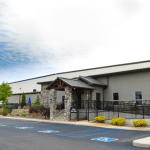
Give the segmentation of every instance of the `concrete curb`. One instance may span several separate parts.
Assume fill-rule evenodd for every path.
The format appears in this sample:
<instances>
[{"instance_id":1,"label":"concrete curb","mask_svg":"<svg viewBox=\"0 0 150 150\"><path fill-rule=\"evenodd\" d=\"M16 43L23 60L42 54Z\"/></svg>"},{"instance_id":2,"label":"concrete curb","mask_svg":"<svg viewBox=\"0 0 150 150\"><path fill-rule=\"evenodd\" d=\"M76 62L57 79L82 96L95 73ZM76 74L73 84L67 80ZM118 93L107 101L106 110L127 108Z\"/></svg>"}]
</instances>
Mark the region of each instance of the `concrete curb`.
<instances>
[{"instance_id":1,"label":"concrete curb","mask_svg":"<svg viewBox=\"0 0 150 150\"><path fill-rule=\"evenodd\" d=\"M143 138L136 140L135 140L132 142L133 146L145 148L150 148L150 137L145 137L147 138Z\"/></svg>"},{"instance_id":2,"label":"concrete curb","mask_svg":"<svg viewBox=\"0 0 150 150\"><path fill-rule=\"evenodd\" d=\"M107 128L116 129L122 129L129 130L144 131L150 131L150 127L148 128L143 128L137 127L139 128L132 127L116 126L111 125L107 124L100 123L96 123L85 121L71 122L67 121L69 122L65 121L58 121L54 120L54 121L49 120L37 119L30 118L16 117L12 117L4 116L0 115L0 118L7 119L19 120L34 121L40 122L51 123L65 124L76 125L90 126L95 127Z\"/></svg>"}]
</instances>

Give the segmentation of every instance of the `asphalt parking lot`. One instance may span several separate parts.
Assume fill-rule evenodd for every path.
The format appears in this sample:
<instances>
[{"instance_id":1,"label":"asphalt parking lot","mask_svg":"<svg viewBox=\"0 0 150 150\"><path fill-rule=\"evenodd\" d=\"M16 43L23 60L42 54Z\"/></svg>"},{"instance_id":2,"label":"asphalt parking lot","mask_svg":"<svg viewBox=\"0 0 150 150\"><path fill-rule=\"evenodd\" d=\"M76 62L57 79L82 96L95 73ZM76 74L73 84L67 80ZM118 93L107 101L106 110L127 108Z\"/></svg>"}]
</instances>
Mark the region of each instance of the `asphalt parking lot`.
<instances>
[{"instance_id":1,"label":"asphalt parking lot","mask_svg":"<svg viewBox=\"0 0 150 150\"><path fill-rule=\"evenodd\" d=\"M97 150L97 149L104 150L140 150L140 149L144 150L144 148L140 148L132 146L132 141L137 139L146 137L150 135L150 131L135 131L120 129L114 129L95 127L76 125L61 124L51 123L38 122L19 120L4 119L0 119L0 150L50 150L48 149L55 150Z\"/></svg>"}]
</instances>

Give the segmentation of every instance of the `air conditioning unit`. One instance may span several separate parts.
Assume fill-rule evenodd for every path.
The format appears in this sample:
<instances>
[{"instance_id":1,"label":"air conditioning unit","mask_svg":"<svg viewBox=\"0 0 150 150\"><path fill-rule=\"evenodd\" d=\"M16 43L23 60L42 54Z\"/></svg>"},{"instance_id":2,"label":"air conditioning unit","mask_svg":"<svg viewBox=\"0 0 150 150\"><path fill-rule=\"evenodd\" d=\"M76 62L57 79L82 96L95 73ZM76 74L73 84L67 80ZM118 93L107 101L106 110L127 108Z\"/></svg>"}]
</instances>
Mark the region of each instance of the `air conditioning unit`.
<instances>
[{"instance_id":1,"label":"air conditioning unit","mask_svg":"<svg viewBox=\"0 0 150 150\"><path fill-rule=\"evenodd\" d=\"M33 92L36 92L36 89L33 89Z\"/></svg>"}]
</instances>

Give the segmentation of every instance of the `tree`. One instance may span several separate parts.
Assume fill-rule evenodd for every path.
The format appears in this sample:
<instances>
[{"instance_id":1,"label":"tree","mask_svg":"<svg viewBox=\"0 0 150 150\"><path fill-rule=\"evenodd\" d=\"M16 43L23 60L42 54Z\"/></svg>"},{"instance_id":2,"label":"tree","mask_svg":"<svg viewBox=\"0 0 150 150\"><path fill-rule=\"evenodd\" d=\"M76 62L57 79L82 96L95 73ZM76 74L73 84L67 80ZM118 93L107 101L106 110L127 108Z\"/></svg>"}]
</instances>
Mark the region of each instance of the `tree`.
<instances>
[{"instance_id":1,"label":"tree","mask_svg":"<svg viewBox=\"0 0 150 150\"><path fill-rule=\"evenodd\" d=\"M4 104L8 103L8 101L7 97L11 97L13 93L12 93L11 89L13 89L9 86L11 85L7 85L9 84L3 82L0 86L0 102L1 100L3 105Z\"/></svg>"},{"instance_id":2,"label":"tree","mask_svg":"<svg viewBox=\"0 0 150 150\"><path fill-rule=\"evenodd\" d=\"M40 96L38 92L37 97L35 101L34 104L35 105L37 104L40 105Z\"/></svg>"},{"instance_id":3,"label":"tree","mask_svg":"<svg viewBox=\"0 0 150 150\"><path fill-rule=\"evenodd\" d=\"M23 108L26 104L26 97L24 92L23 91L22 96L21 107Z\"/></svg>"},{"instance_id":4,"label":"tree","mask_svg":"<svg viewBox=\"0 0 150 150\"><path fill-rule=\"evenodd\" d=\"M40 96L38 92L37 97L34 103L33 102L33 107L40 110L44 109L44 105L40 104Z\"/></svg>"}]
</instances>

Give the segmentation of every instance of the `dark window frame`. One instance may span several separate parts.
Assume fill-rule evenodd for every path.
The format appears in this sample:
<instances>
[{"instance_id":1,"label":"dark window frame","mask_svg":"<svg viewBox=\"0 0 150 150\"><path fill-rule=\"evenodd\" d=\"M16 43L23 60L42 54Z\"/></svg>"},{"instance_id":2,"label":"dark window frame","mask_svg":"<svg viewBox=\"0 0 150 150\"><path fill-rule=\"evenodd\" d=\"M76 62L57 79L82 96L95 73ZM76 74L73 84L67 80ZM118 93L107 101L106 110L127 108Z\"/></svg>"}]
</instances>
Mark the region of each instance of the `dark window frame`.
<instances>
[{"instance_id":1,"label":"dark window frame","mask_svg":"<svg viewBox=\"0 0 150 150\"><path fill-rule=\"evenodd\" d=\"M113 103L114 105L118 105L118 101L114 101L117 100L119 100L119 93L117 92L115 93L113 93Z\"/></svg>"},{"instance_id":2,"label":"dark window frame","mask_svg":"<svg viewBox=\"0 0 150 150\"><path fill-rule=\"evenodd\" d=\"M135 97L137 106L138 105L142 104L142 100L141 102L142 98L142 91L135 91ZM138 95L139 93L139 99L138 97L137 93Z\"/></svg>"}]
</instances>

